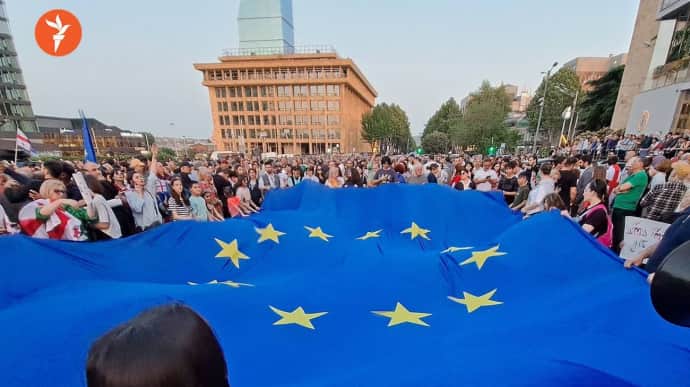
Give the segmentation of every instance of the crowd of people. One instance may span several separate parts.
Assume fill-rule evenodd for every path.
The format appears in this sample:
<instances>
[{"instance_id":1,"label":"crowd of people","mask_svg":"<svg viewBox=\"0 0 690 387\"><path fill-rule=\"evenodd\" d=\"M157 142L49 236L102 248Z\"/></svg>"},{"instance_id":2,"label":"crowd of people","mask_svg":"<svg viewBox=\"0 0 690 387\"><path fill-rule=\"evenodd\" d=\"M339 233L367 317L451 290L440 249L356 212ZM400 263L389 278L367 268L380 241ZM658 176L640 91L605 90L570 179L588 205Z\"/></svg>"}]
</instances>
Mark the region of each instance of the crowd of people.
<instances>
[{"instance_id":1,"label":"crowd of people","mask_svg":"<svg viewBox=\"0 0 690 387\"><path fill-rule=\"evenodd\" d=\"M556 210L582 225L583 229L615 252L621 252L626 216L638 216L671 224L690 204L690 141L677 135L668 135L663 141L649 137L609 137L604 142L596 138L583 139L572 147L560 149L545 161L530 155L490 157L466 154L423 156L413 154L393 156L367 155L330 155L328 159L311 156L258 161L239 155L216 161L158 161L156 145L151 148L151 159L143 157L123 161L103 160L99 163L51 160L32 166L20 167L4 162L0 166L0 234L24 233L34 237L77 241L118 239L156 227L166 222L189 221L222 221L227 218L248 216L261 210L262 203L270 191L291 188L307 180L333 189L374 187L384 184L438 184L457 190L493 191L503 195L507 205L529 217L541 212Z\"/></svg>"}]
</instances>

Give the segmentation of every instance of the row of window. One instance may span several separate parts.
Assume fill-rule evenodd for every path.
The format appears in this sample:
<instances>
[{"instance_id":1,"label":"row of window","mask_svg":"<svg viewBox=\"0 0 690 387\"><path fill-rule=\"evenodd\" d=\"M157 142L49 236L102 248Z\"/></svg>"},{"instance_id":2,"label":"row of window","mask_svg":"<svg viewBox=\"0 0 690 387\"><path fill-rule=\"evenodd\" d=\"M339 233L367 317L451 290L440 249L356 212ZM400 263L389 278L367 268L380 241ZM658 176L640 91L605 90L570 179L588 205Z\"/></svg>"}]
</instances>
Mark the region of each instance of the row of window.
<instances>
[{"instance_id":1,"label":"row of window","mask_svg":"<svg viewBox=\"0 0 690 387\"><path fill-rule=\"evenodd\" d=\"M275 115L264 115L263 118L259 115L237 116L239 115L219 115L219 122L221 126L238 125L266 125L266 126L279 124L282 125L322 125L326 124L330 126L340 124L340 115L329 115L325 116L321 115L294 115L281 115L276 117Z\"/></svg>"},{"instance_id":2,"label":"row of window","mask_svg":"<svg viewBox=\"0 0 690 387\"><path fill-rule=\"evenodd\" d=\"M340 101L327 101L321 100L309 101L304 100L300 101L280 101L277 103L278 111L327 111L340 111ZM246 111L253 112L260 112L258 111L269 112L276 111L276 103L264 101L260 103L256 101L238 102L217 102L217 112L242 112Z\"/></svg>"},{"instance_id":3,"label":"row of window","mask_svg":"<svg viewBox=\"0 0 690 387\"><path fill-rule=\"evenodd\" d=\"M222 70L208 70L204 72L205 80L217 81L220 80L267 80L306 79L322 79L343 78L347 76L347 68L343 67L305 67L301 68L281 69L255 69L233 70L228 69Z\"/></svg>"},{"instance_id":4,"label":"row of window","mask_svg":"<svg viewBox=\"0 0 690 387\"><path fill-rule=\"evenodd\" d=\"M306 97L311 96L313 97L318 96L320 97L327 96L335 97L340 96L340 85L297 85L293 86L256 86L234 87L215 87L215 97L220 99L227 98L243 98L272 97L278 95L279 97L300 96Z\"/></svg>"},{"instance_id":5,"label":"row of window","mask_svg":"<svg viewBox=\"0 0 690 387\"><path fill-rule=\"evenodd\" d=\"M290 139L296 138L299 139L341 139L341 129L294 129L284 128L282 129L272 129L268 130L252 129L221 129L221 137L224 139L228 138L271 139L275 138Z\"/></svg>"}]
</instances>

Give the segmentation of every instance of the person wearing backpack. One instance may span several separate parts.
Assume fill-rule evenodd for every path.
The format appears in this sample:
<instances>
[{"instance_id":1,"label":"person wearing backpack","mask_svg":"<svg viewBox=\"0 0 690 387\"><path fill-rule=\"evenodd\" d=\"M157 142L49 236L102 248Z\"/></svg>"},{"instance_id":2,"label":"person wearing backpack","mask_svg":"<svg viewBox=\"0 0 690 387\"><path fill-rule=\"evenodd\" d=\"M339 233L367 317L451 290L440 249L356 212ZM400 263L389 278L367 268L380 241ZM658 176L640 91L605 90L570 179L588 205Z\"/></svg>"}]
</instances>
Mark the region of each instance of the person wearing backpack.
<instances>
[{"instance_id":1,"label":"person wearing backpack","mask_svg":"<svg viewBox=\"0 0 690 387\"><path fill-rule=\"evenodd\" d=\"M584 202L588 204L586 209L583 210L576 219L583 229L599 241L605 247L610 248L612 244L612 233L613 227L607 211L606 202L606 195L608 188L606 181L595 179L590 184L585 187L583 194Z\"/></svg>"}]
</instances>

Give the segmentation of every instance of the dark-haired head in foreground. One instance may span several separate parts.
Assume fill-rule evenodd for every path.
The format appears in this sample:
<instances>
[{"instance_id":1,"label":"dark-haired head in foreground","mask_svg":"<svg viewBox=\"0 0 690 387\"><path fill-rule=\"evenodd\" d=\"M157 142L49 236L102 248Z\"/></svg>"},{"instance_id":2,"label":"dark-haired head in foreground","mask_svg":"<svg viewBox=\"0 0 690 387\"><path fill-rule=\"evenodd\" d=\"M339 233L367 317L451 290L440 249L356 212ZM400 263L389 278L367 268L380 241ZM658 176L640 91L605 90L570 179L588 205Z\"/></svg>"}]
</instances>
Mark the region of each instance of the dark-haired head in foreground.
<instances>
[{"instance_id":1,"label":"dark-haired head in foreground","mask_svg":"<svg viewBox=\"0 0 690 387\"><path fill-rule=\"evenodd\" d=\"M174 304L154 308L141 313L133 319L115 328L94 342L89 352L86 367L87 382L89 387L228 387L227 368L222 350L212 330L205 320L190 308L183 305Z\"/></svg>"}]
</instances>

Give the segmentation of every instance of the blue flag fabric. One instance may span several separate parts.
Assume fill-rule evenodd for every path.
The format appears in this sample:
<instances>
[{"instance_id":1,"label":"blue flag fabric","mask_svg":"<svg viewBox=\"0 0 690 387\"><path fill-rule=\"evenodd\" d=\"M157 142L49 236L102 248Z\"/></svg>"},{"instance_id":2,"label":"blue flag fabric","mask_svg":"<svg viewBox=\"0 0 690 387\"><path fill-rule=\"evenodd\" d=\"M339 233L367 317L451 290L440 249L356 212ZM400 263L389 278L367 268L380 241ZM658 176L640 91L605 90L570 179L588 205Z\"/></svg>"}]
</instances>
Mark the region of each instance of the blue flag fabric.
<instances>
[{"instance_id":1,"label":"blue flag fabric","mask_svg":"<svg viewBox=\"0 0 690 387\"><path fill-rule=\"evenodd\" d=\"M84 365L90 343L108 330L150 307L177 301L191 306L209 321L225 351L232 386L360 386L557 385L658 386L687 385L690 375L690 331L664 322L653 310L643 274L623 269L621 262L573 223L554 212L523 221L495 197L477 192L457 192L444 187L388 185L375 189L331 190L306 182L293 189L271 193L261 214L245 219L214 223L179 222L124 240L96 244L55 242L22 237L0 238L0 340L4 354L0 363L0 386L85 386Z\"/></svg>"},{"instance_id":2,"label":"blue flag fabric","mask_svg":"<svg viewBox=\"0 0 690 387\"><path fill-rule=\"evenodd\" d=\"M88 125L88 123L85 115L81 110L80 113L82 120L82 132L83 140L85 155L85 162L92 162L96 163L97 161L95 148L91 131Z\"/></svg>"}]
</instances>

